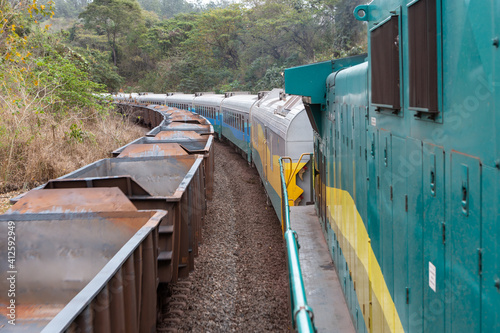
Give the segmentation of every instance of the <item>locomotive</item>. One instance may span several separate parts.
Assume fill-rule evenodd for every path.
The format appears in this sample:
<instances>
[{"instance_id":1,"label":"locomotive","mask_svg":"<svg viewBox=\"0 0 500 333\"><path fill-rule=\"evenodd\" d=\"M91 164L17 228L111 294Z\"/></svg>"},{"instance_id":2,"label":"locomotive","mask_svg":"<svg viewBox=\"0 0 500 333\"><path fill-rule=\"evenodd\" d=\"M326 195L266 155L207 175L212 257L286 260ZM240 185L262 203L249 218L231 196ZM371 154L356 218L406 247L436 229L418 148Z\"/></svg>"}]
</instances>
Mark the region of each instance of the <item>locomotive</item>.
<instances>
[{"instance_id":1,"label":"locomotive","mask_svg":"<svg viewBox=\"0 0 500 333\"><path fill-rule=\"evenodd\" d=\"M374 0L369 4L356 7L354 17L367 23L369 54L285 69L285 93L301 96L314 131L315 204L356 330L362 332L500 332L500 261L499 252L500 226L500 144L500 118L496 109L500 54L498 28L495 23L500 17L498 1L432 0Z\"/></svg>"}]
</instances>

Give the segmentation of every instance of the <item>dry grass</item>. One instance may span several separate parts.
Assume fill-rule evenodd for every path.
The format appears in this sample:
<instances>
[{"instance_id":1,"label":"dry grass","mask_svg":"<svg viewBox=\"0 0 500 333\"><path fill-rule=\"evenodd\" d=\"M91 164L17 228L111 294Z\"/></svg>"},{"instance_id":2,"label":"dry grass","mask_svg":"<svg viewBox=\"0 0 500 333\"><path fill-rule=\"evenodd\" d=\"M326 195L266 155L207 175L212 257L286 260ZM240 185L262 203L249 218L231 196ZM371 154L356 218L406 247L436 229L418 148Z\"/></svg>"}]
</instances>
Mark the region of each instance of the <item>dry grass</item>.
<instances>
[{"instance_id":1,"label":"dry grass","mask_svg":"<svg viewBox=\"0 0 500 333\"><path fill-rule=\"evenodd\" d=\"M10 192L4 193L3 192L0 196L0 214L2 214L6 212L12 205L10 203L10 199L11 199L23 193L23 191L19 190Z\"/></svg>"},{"instance_id":2,"label":"dry grass","mask_svg":"<svg viewBox=\"0 0 500 333\"><path fill-rule=\"evenodd\" d=\"M110 153L115 149L145 134L146 129L130 123L119 115L112 112L108 115L103 115L94 111L78 112L62 115L27 113L23 115L9 113L0 106L0 193L18 190L26 190L45 182L50 179L56 178L102 158L110 157Z\"/></svg>"}]
</instances>

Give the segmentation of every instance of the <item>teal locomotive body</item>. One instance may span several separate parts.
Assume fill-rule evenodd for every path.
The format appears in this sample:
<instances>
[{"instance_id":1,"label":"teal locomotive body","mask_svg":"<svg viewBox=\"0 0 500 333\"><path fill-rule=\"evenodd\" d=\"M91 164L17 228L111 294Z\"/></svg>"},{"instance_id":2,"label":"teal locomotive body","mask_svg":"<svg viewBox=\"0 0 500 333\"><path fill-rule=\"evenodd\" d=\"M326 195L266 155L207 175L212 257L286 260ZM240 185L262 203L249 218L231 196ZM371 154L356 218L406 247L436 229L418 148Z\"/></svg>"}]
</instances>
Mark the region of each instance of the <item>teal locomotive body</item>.
<instances>
[{"instance_id":1,"label":"teal locomotive body","mask_svg":"<svg viewBox=\"0 0 500 333\"><path fill-rule=\"evenodd\" d=\"M370 4L357 7L354 13L356 19L367 22L369 54L285 70L285 89L288 94L301 95L314 129L316 206L356 329L360 332L500 332L500 190L500 114L496 104L500 97L500 2L493 0L474 1L462 0L374 0Z\"/></svg>"}]
</instances>

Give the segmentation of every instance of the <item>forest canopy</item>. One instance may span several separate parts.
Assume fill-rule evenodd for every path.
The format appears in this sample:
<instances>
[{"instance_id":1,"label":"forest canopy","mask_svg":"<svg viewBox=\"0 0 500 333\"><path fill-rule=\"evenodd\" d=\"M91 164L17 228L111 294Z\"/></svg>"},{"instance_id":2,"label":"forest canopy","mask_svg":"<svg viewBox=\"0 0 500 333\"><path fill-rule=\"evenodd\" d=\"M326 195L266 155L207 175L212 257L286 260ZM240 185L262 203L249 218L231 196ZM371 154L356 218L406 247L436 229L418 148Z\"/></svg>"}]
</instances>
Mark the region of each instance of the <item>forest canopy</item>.
<instances>
[{"instance_id":1,"label":"forest canopy","mask_svg":"<svg viewBox=\"0 0 500 333\"><path fill-rule=\"evenodd\" d=\"M100 59L98 68L91 69L92 76L95 81L106 85L109 91L152 91L156 92L179 91L189 92L213 90L242 90L257 91L283 86L282 72L284 68L362 53L366 49L365 26L354 19L352 13L355 6L364 0L250 0L233 4L224 3L194 4L181 0L95 0L81 8L77 19L73 19L72 25L58 31L64 38L64 43L84 56L90 56ZM56 3L56 17L58 12Z\"/></svg>"},{"instance_id":2,"label":"forest canopy","mask_svg":"<svg viewBox=\"0 0 500 333\"><path fill-rule=\"evenodd\" d=\"M225 0L206 4L175 0L56 0L34 5L39 12L11 8L13 15L9 22L18 22L15 33L27 40L51 40L48 44L41 43L37 53L49 53L56 49L67 54L62 58L76 66L90 83L96 83L110 92L119 91L150 91L154 92L181 91L185 92L210 91L246 90L255 92L283 86L283 70L289 67L362 53L366 48L365 25L355 20L352 13L354 8L366 0L244 0L239 3L229 3ZM49 27L47 36L42 37L38 25ZM27 23L21 32L22 21Z\"/></svg>"}]
</instances>

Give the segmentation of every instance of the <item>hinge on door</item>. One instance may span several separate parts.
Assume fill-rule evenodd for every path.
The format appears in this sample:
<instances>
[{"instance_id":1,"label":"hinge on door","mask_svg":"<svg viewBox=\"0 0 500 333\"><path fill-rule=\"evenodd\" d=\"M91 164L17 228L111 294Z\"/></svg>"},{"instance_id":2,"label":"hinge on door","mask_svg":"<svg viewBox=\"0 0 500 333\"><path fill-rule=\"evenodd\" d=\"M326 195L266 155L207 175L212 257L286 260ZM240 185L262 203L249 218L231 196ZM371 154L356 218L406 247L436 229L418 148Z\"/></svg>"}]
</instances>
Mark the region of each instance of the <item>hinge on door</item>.
<instances>
[{"instance_id":1,"label":"hinge on door","mask_svg":"<svg viewBox=\"0 0 500 333\"><path fill-rule=\"evenodd\" d=\"M478 274L481 275L482 275L482 249L480 248L478 248Z\"/></svg>"},{"instance_id":2,"label":"hinge on door","mask_svg":"<svg viewBox=\"0 0 500 333\"><path fill-rule=\"evenodd\" d=\"M393 188L394 187L390 186L390 199L392 202L393 198Z\"/></svg>"},{"instance_id":3,"label":"hinge on door","mask_svg":"<svg viewBox=\"0 0 500 333\"><path fill-rule=\"evenodd\" d=\"M408 212L408 195L405 195L405 212Z\"/></svg>"},{"instance_id":4,"label":"hinge on door","mask_svg":"<svg viewBox=\"0 0 500 333\"><path fill-rule=\"evenodd\" d=\"M377 189L381 188L380 187L380 179L378 175L377 177Z\"/></svg>"},{"instance_id":5,"label":"hinge on door","mask_svg":"<svg viewBox=\"0 0 500 333\"><path fill-rule=\"evenodd\" d=\"M442 243L445 244L446 240L446 227L445 222L442 222Z\"/></svg>"},{"instance_id":6,"label":"hinge on door","mask_svg":"<svg viewBox=\"0 0 500 333\"><path fill-rule=\"evenodd\" d=\"M409 304L409 287L406 287L406 304Z\"/></svg>"}]
</instances>

